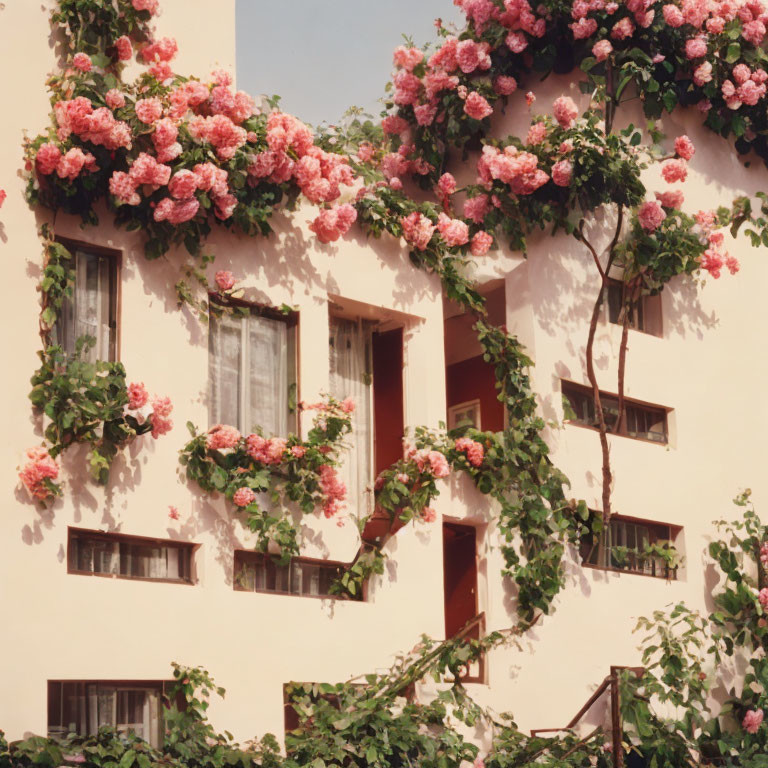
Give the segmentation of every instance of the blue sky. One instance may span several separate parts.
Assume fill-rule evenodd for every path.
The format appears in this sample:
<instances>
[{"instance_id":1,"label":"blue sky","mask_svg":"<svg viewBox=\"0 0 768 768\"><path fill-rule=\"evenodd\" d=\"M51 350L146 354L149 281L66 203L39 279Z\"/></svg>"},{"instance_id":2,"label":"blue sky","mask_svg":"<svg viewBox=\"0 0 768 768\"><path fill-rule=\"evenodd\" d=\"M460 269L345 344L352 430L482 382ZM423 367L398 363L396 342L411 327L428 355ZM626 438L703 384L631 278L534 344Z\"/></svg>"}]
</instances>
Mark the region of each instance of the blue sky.
<instances>
[{"instance_id":1,"label":"blue sky","mask_svg":"<svg viewBox=\"0 0 768 768\"><path fill-rule=\"evenodd\" d=\"M378 98L382 96L392 68L392 50L401 43L403 33L409 34L417 45L435 40L434 18L441 17L445 23L458 21L461 13L450 0L276 0L237 0L237 87L252 94L278 94L282 97L281 108L310 123L337 121L350 105L360 106L375 114L379 112Z\"/></svg>"}]
</instances>

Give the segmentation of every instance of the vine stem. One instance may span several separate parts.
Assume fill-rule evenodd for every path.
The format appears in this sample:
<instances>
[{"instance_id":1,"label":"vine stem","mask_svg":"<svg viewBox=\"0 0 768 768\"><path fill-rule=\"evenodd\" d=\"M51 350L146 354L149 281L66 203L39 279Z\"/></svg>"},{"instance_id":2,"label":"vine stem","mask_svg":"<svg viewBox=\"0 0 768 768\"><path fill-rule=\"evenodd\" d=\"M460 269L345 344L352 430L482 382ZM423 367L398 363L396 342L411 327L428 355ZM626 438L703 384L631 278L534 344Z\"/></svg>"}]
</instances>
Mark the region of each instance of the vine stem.
<instances>
[{"instance_id":1,"label":"vine stem","mask_svg":"<svg viewBox=\"0 0 768 768\"><path fill-rule=\"evenodd\" d=\"M609 445L607 440L608 428L606 423L598 384L594 366L594 343L604 294L608 286L608 276L615 257L615 250L620 236L623 223L623 206L619 205L615 232L608 249L608 255L605 267L603 267L596 250L583 233L583 218L578 227L579 238L589 250L598 269L601 279L599 291L593 306L586 347L586 360L587 376L592 389L599 434L602 458L602 510L603 520L607 523L611 516L611 498L612 474Z\"/></svg>"},{"instance_id":2,"label":"vine stem","mask_svg":"<svg viewBox=\"0 0 768 768\"><path fill-rule=\"evenodd\" d=\"M639 298L640 287L636 279L630 284L623 282L622 287L622 308L623 312L621 341L620 345L618 367L618 413L616 427L617 433L621 433L625 430L626 410L626 405L624 393L625 387L625 380L626 360L628 345L628 333L631 317L631 312Z\"/></svg>"}]
</instances>

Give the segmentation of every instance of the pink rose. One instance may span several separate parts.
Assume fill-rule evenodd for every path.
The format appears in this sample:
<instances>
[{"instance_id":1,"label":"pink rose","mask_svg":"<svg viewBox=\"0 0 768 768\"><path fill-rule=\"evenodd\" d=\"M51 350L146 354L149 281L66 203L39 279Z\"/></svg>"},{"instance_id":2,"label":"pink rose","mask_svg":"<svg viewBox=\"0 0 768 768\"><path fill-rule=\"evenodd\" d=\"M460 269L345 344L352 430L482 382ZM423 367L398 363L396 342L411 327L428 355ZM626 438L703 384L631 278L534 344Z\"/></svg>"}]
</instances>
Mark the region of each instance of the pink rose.
<instances>
[{"instance_id":1,"label":"pink rose","mask_svg":"<svg viewBox=\"0 0 768 768\"><path fill-rule=\"evenodd\" d=\"M119 61L126 61L131 59L133 54L133 50L131 42L127 36L123 35L115 41Z\"/></svg>"},{"instance_id":2,"label":"pink rose","mask_svg":"<svg viewBox=\"0 0 768 768\"><path fill-rule=\"evenodd\" d=\"M245 487L241 487L233 494L232 500L236 505L242 508L249 506L256 498L256 494L251 488Z\"/></svg>"},{"instance_id":3,"label":"pink rose","mask_svg":"<svg viewBox=\"0 0 768 768\"><path fill-rule=\"evenodd\" d=\"M674 145L675 151L680 158L687 161L691 160L695 152L695 148L692 142L687 135L681 135L675 139Z\"/></svg>"},{"instance_id":4,"label":"pink rose","mask_svg":"<svg viewBox=\"0 0 768 768\"><path fill-rule=\"evenodd\" d=\"M78 69L83 72L90 72L92 68L92 63L90 58L86 53L78 52L73 58L73 65Z\"/></svg>"},{"instance_id":5,"label":"pink rose","mask_svg":"<svg viewBox=\"0 0 768 768\"><path fill-rule=\"evenodd\" d=\"M451 218L442 212L438 218L438 222L437 227L443 239L449 247L455 247L463 245L467 243L469 239L468 227L467 224L460 220Z\"/></svg>"},{"instance_id":6,"label":"pink rose","mask_svg":"<svg viewBox=\"0 0 768 768\"><path fill-rule=\"evenodd\" d=\"M558 186L565 187L569 186L571 182L572 172L572 163L568 160L561 160L553 165L551 174L553 182Z\"/></svg>"},{"instance_id":7,"label":"pink rose","mask_svg":"<svg viewBox=\"0 0 768 768\"><path fill-rule=\"evenodd\" d=\"M216 272L214 279L220 291L227 291L232 289L236 282L236 280L232 272L228 270L221 270Z\"/></svg>"},{"instance_id":8,"label":"pink rose","mask_svg":"<svg viewBox=\"0 0 768 768\"><path fill-rule=\"evenodd\" d=\"M464 104L464 112L470 117L477 120L481 120L489 116L493 113L493 109L484 97L474 91L469 93Z\"/></svg>"},{"instance_id":9,"label":"pink rose","mask_svg":"<svg viewBox=\"0 0 768 768\"><path fill-rule=\"evenodd\" d=\"M127 388L127 392L129 400L128 407L131 410L135 410L145 406L149 399L149 395L143 383L130 383Z\"/></svg>"},{"instance_id":10,"label":"pink rose","mask_svg":"<svg viewBox=\"0 0 768 768\"><path fill-rule=\"evenodd\" d=\"M670 159L663 162L661 166L661 172L664 179L667 183L672 183L685 181L687 174L687 166L685 160Z\"/></svg>"},{"instance_id":11,"label":"pink rose","mask_svg":"<svg viewBox=\"0 0 768 768\"><path fill-rule=\"evenodd\" d=\"M517 88L517 82L514 77L500 75L493 79L493 86L495 93L505 96L513 94Z\"/></svg>"},{"instance_id":12,"label":"pink rose","mask_svg":"<svg viewBox=\"0 0 768 768\"><path fill-rule=\"evenodd\" d=\"M763 710L748 710L743 719L742 724L744 730L751 734L756 734L762 724L764 715Z\"/></svg>"},{"instance_id":13,"label":"pink rose","mask_svg":"<svg viewBox=\"0 0 768 768\"><path fill-rule=\"evenodd\" d=\"M555 118L562 128L566 129L570 128L577 117L579 113L578 109L574 101L570 97L560 96L555 101L553 105L553 113Z\"/></svg>"},{"instance_id":14,"label":"pink rose","mask_svg":"<svg viewBox=\"0 0 768 768\"><path fill-rule=\"evenodd\" d=\"M592 52L598 62L605 61L613 50L613 47L609 40L600 40L592 47Z\"/></svg>"},{"instance_id":15,"label":"pink rose","mask_svg":"<svg viewBox=\"0 0 768 768\"><path fill-rule=\"evenodd\" d=\"M493 242L493 237L488 233L480 229L473 237L471 243L470 250L473 256L477 257L484 256L489 250Z\"/></svg>"},{"instance_id":16,"label":"pink rose","mask_svg":"<svg viewBox=\"0 0 768 768\"><path fill-rule=\"evenodd\" d=\"M652 232L656 230L666 217L666 214L658 203L654 201L648 201L641 206L638 212L638 219L642 228L648 232Z\"/></svg>"}]
</instances>

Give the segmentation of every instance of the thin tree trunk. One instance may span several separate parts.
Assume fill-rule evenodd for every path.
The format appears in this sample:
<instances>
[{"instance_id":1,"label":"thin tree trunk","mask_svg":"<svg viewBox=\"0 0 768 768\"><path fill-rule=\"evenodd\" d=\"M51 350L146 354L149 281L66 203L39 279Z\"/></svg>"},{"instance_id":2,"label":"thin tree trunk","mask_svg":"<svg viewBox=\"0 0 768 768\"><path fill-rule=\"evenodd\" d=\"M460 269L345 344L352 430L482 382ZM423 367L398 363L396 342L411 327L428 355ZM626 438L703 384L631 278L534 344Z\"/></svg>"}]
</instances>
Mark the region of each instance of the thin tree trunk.
<instances>
[{"instance_id":1,"label":"thin tree trunk","mask_svg":"<svg viewBox=\"0 0 768 768\"><path fill-rule=\"evenodd\" d=\"M637 291L633 284L630 288L625 281L622 285L622 310L623 314L622 331L618 364L618 412L616 426L616 432L621 435L625 430L626 411L624 394L625 384L626 356L628 345L628 333L631 317L631 312L635 304ZM630 294L628 301L628 290Z\"/></svg>"},{"instance_id":2,"label":"thin tree trunk","mask_svg":"<svg viewBox=\"0 0 768 768\"><path fill-rule=\"evenodd\" d=\"M602 508L603 518L606 522L611 517L611 495L612 473L610 463L609 447L607 437L607 427L605 422L598 383L595 375L593 353L594 343L604 291L608 279L602 278L600 289L593 308L586 348L586 359L587 375L592 388L599 433L602 457Z\"/></svg>"},{"instance_id":3,"label":"thin tree trunk","mask_svg":"<svg viewBox=\"0 0 768 768\"><path fill-rule=\"evenodd\" d=\"M601 401L599 388L594 368L594 342L604 294L609 282L609 273L615 257L615 249L619 239L623 223L623 206L619 205L615 232L608 249L608 258L604 268L595 249L583 234L583 219L578 228L578 238L589 250L593 258L601 278L600 289L593 308L586 348L586 359L587 375L592 389L599 432L602 458L602 510L603 520L607 523L611 516L611 496L612 474L607 436L608 432Z\"/></svg>"}]
</instances>

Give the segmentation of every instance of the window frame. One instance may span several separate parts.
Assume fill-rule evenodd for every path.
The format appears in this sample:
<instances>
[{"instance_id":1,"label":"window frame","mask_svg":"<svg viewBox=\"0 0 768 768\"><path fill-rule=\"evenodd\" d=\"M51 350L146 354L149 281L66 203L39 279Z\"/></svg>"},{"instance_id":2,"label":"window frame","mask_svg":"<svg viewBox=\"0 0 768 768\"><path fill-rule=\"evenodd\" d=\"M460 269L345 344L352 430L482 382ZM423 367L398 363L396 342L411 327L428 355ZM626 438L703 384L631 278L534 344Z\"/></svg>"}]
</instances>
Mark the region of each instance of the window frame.
<instances>
[{"instance_id":1,"label":"window frame","mask_svg":"<svg viewBox=\"0 0 768 768\"><path fill-rule=\"evenodd\" d=\"M662 446L669 446L670 442L669 415L673 408L650 403L625 396L626 413L624 430L620 432L609 431L608 435L618 436ZM643 436L652 432L631 434L627 426L629 418L630 409L635 409L641 413L648 415L655 415L663 419L663 440L656 440ZM565 390L570 389L580 396L586 397L588 402L592 402L592 409L594 410L593 388L565 379L561 379L561 397L568 399L571 410L576 411ZM577 419L565 418L563 423L599 432L599 427L580 419L577 413ZM612 393L600 390L600 397L617 401L619 397ZM605 403L603 405L605 414Z\"/></svg>"},{"instance_id":2,"label":"window frame","mask_svg":"<svg viewBox=\"0 0 768 768\"><path fill-rule=\"evenodd\" d=\"M249 301L241 298L227 297L217 293L210 292L208 296L210 304L224 309L232 307L248 311L250 315L260 316L285 323L289 332L293 334L293 369L295 373L295 397L296 407L292 413L288 410L288 434L275 436L280 437L288 437L289 433L302 436L300 412L298 405L301 401L301 375L300 364L301 356L300 341L301 335L300 326L301 311L295 310L285 313L271 305ZM208 405L208 414L209 428L219 422L213 422L211 418L211 405L210 378L209 379L207 395L209 400ZM209 309L208 366L210 376L210 330L213 320ZM240 370L240 379L244 376L245 372ZM251 432L249 427L246 433ZM239 425L231 425L239 428Z\"/></svg>"},{"instance_id":3,"label":"window frame","mask_svg":"<svg viewBox=\"0 0 768 768\"><path fill-rule=\"evenodd\" d=\"M589 562L587 558L593 550L598 561L602 552L610 556L610 550L605 544L606 531L600 533L600 540L594 545L582 538L579 548L579 555L582 567L602 571L635 575L671 581L681 581L678 577L679 567L670 568L661 563L660 567L666 570L666 573L650 573L636 568L607 565L599 562ZM618 515L612 515L608 523L609 527L613 522L634 525L638 527L643 526L649 529L649 545L660 541L668 541L674 547L684 530L682 526L637 517ZM661 529L666 529L667 536L658 536ZM592 547L588 556L585 548L589 546ZM593 514L601 514L593 510Z\"/></svg>"},{"instance_id":4,"label":"window frame","mask_svg":"<svg viewBox=\"0 0 768 768\"><path fill-rule=\"evenodd\" d=\"M56 685L60 686L60 694L63 698L65 685L81 686L75 695L84 697L86 704L86 709L83 716L85 721L85 732L83 736L89 736L96 735L88 732L87 724L89 717L87 687L93 685L114 688L116 693L122 690L142 690L159 694L159 702L158 713L159 717L158 730L161 743L164 732L164 710L170 708L170 698L169 689L177 682L173 680L156 680L142 679L138 680L120 679L60 679L46 679L46 732L49 738L61 738L57 736L51 737L52 686ZM60 718L63 720L64 711L63 703L59 702ZM176 705L181 709L183 701L177 697ZM148 739L138 736L148 743L152 743ZM64 726L52 726L61 730ZM66 737L71 731L62 735Z\"/></svg>"},{"instance_id":5,"label":"window frame","mask_svg":"<svg viewBox=\"0 0 768 768\"><path fill-rule=\"evenodd\" d=\"M73 294L76 289L77 273L77 251L90 252L100 257L106 258L110 263L110 305L113 310L113 316L110 320L110 328L114 322L114 338L111 344L110 358L104 362L117 362L121 361L122 337L122 325L121 321L122 307L122 282L123 254L122 250L112 248L64 236L56 236L55 241L67 248L72 256L72 267L75 272L75 283L73 287ZM52 344L61 344L58 339L54 341L53 334L56 334L56 327L60 321L60 313L57 313L56 323L51 330L51 336L50 340Z\"/></svg>"},{"instance_id":6,"label":"window frame","mask_svg":"<svg viewBox=\"0 0 768 768\"><path fill-rule=\"evenodd\" d=\"M299 565L317 566L330 570L335 569L339 575L350 567L350 563L334 560L301 556L291 557L287 565L288 569L288 591L265 588L247 588L240 586L241 582L238 576L239 570L245 565L259 561L275 563L275 557L269 554L247 549L235 549L233 557L233 590L239 592L265 594L301 598L308 598L326 600L344 600L350 602L367 602L367 582L363 586L363 590L359 598L355 599L343 594L312 594L291 591L291 586L293 582L293 565Z\"/></svg>"},{"instance_id":7,"label":"window frame","mask_svg":"<svg viewBox=\"0 0 768 768\"><path fill-rule=\"evenodd\" d=\"M195 554L200 547L197 543L132 535L128 534L99 531L68 526L67 547L67 574L144 582L178 584L190 586L195 586L197 582L195 563ZM168 547L187 552L187 565L188 579L159 578L140 576L134 576L126 574L79 570L73 566L73 541L80 534L83 538L100 539L106 542L154 546ZM120 565L120 557L118 553L118 568Z\"/></svg>"},{"instance_id":8,"label":"window frame","mask_svg":"<svg viewBox=\"0 0 768 768\"><path fill-rule=\"evenodd\" d=\"M633 317L630 322L629 329L657 338L664 338L664 327L662 306L660 293L642 295L635 304L633 310ZM611 319L611 311L612 305L610 297L610 291L620 291L624 281L614 278L607 278L608 284L604 289L602 297L605 321L610 324L621 326L617 319ZM643 326L652 313L657 313L659 329L658 334L636 324L639 314L642 314ZM654 308L649 306L650 302L657 302L658 306ZM619 304L622 298L619 297Z\"/></svg>"}]
</instances>

